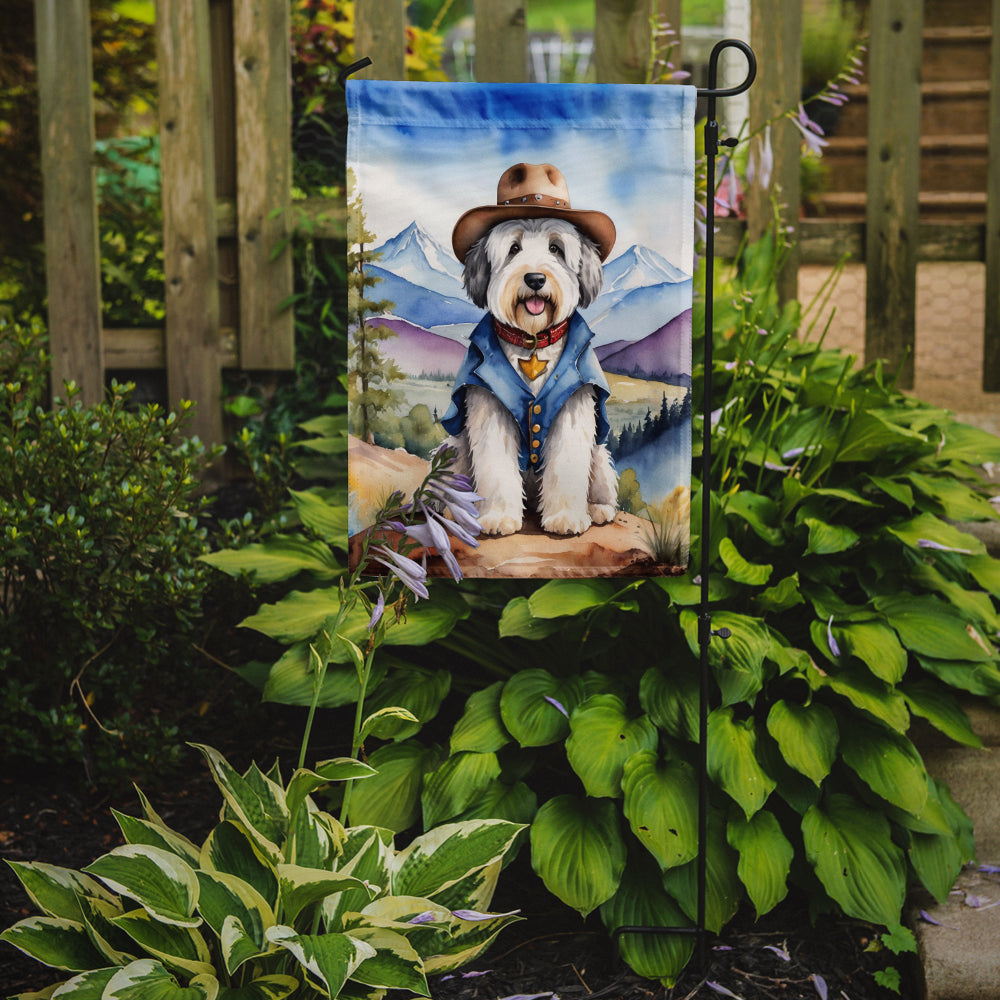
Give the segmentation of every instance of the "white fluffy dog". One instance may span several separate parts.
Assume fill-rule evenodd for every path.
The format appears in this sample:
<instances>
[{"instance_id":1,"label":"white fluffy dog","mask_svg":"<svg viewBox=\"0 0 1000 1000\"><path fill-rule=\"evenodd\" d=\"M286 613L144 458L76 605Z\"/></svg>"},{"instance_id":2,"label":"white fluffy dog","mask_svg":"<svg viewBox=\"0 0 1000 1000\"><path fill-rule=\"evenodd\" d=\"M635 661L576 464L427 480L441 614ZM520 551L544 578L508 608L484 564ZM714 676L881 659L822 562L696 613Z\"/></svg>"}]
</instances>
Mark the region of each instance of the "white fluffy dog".
<instances>
[{"instance_id":1,"label":"white fluffy dog","mask_svg":"<svg viewBox=\"0 0 1000 1000\"><path fill-rule=\"evenodd\" d=\"M521 530L526 504L539 512L543 531L579 535L592 525L610 522L616 514L617 476L606 445L607 421L603 406L609 390L589 342L593 336L576 310L593 302L602 285L601 254L596 243L565 217L535 213L529 217L496 222L464 252L464 285L471 300L490 313L472 334L472 344L454 388L452 407L442 422L451 435L443 444L457 451L456 471L469 475L482 499L479 505L481 531L491 535L507 535Z\"/></svg>"}]
</instances>

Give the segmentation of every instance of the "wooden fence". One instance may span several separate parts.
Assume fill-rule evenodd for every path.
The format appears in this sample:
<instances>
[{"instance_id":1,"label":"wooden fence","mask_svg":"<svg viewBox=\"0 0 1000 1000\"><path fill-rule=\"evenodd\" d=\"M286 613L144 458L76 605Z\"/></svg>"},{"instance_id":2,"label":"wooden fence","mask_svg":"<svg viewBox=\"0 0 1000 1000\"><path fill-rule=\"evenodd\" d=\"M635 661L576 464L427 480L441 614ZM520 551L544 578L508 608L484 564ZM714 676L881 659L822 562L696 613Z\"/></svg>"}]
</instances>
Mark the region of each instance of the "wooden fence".
<instances>
[{"instance_id":1,"label":"wooden fence","mask_svg":"<svg viewBox=\"0 0 1000 1000\"><path fill-rule=\"evenodd\" d=\"M54 386L73 378L88 402L99 399L109 369L166 369L169 401L190 398L198 403L196 432L206 441L222 441L221 369L276 371L293 366L292 314L281 306L293 290L289 238L291 191L289 0L157 0L157 20L166 284L166 326L158 330L108 330L101 327L87 0L36 0L50 325ZM867 212L865 221L799 220L797 211L783 220L798 233L795 248L781 279L783 295L794 296L799 263L834 262L848 252L867 268L866 355L897 363L911 351L903 382L912 385L917 261L985 261L987 268L983 384L988 391L1000 391L1000 151L1000 0L993 0L987 213L985 223L920 222L918 215L920 72L923 3L916 0L871 0ZM750 32L760 71L750 94L750 129L799 102L802 0L752 0ZM648 71L651 11L679 27L682 0L595 0L594 64L598 83L642 83ZM525 7L530 0L475 0L475 74L479 81L519 81L527 78ZM746 222L725 220L715 246L721 255L733 252L745 228L758 235L772 218L772 199L798 206L800 137L790 122L774 129L775 169L767 189L748 192ZM374 59L365 75L402 80L405 70L405 0L356 0L356 52ZM342 233L343 203L305 205L318 236Z\"/></svg>"}]
</instances>

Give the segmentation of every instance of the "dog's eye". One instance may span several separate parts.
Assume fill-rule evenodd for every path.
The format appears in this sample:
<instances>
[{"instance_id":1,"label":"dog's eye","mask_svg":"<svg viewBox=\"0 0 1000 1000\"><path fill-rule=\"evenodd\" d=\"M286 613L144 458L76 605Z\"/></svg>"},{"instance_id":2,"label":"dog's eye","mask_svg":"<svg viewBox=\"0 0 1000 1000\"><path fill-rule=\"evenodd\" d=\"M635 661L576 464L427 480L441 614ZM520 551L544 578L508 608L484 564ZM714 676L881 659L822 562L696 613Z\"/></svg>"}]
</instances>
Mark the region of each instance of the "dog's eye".
<instances>
[{"instance_id":1,"label":"dog's eye","mask_svg":"<svg viewBox=\"0 0 1000 1000\"><path fill-rule=\"evenodd\" d=\"M521 251L521 246L518 241L514 241L511 245L507 256L513 256L517 254Z\"/></svg>"},{"instance_id":2,"label":"dog's eye","mask_svg":"<svg viewBox=\"0 0 1000 1000\"><path fill-rule=\"evenodd\" d=\"M559 244L554 242L549 245L549 252L559 257L563 257L565 256L563 247Z\"/></svg>"}]
</instances>

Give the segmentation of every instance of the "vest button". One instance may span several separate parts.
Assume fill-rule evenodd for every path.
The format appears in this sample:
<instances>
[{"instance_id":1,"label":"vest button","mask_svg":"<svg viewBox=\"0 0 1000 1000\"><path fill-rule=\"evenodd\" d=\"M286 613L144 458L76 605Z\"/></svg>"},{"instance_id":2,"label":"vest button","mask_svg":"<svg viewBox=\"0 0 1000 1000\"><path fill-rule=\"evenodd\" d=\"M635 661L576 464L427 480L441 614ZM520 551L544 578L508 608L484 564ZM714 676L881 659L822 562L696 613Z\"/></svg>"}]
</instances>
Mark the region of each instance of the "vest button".
<instances>
[{"instance_id":1,"label":"vest button","mask_svg":"<svg viewBox=\"0 0 1000 1000\"><path fill-rule=\"evenodd\" d=\"M532 441L531 446L536 449L540 447L540 441L536 439Z\"/></svg>"},{"instance_id":2,"label":"vest button","mask_svg":"<svg viewBox=\"0 0 1000 1000\"><path fill-rule=\"evenodd\" d=\"M537 454L532 454L530 457L530 461L532 464L536 464L539 460L539 458Z\"/></svg>"},{"instance_id":3,"label":"vest button","mask_svg":"<svg viewBox=\"0 0 1000 1000\"><path fill-rule=\"evenodd\" d=\"M532 411L535 414L540 414L541 412L541 406L537 404L535 404Z\"/></svg>"},{"instance_id":4,"label":"vest button","mask_svg":"<svg viewBox=\"0 0 1000 1000\"><path fill-rule=\"evenodd\" d=\"M541 429L540 425L536 423L532 427L532 432L537 434L540 430Z\"/></svg>"}]
</instances>

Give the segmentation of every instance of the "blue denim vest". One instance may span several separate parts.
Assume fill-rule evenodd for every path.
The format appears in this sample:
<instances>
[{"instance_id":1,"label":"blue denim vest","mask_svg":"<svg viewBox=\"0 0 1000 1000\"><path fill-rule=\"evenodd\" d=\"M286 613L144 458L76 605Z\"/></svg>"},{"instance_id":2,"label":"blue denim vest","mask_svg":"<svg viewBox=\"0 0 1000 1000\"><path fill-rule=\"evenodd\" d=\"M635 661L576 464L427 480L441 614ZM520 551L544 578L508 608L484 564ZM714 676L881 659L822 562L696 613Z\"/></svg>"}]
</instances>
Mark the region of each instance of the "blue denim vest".
<instances>
[{"instance_id":1,"label":"blue denim vest","mask_svg":"<svg viewBox=\"0 0 1000 1000\"><path fill-rule=\"evenodd\" d=\"M606 441L609 430L605 404L611 392L591 345L593 335L585 321L574 311L566 335L567 343L555 367L536 397L510 364L496 340L492 315L485 316L471 333L469 347L453 386L450 407L440 422L449 434L457 435L465 425L464 395L466 387L474 385L489 389L511 413L520 431L519 465L522 472L530 469L537 471L541 466L541 451L555 416L573 393L586 383L594 386L596 398L596 424L595 445Z\"/></svg>"}]
</instances>

